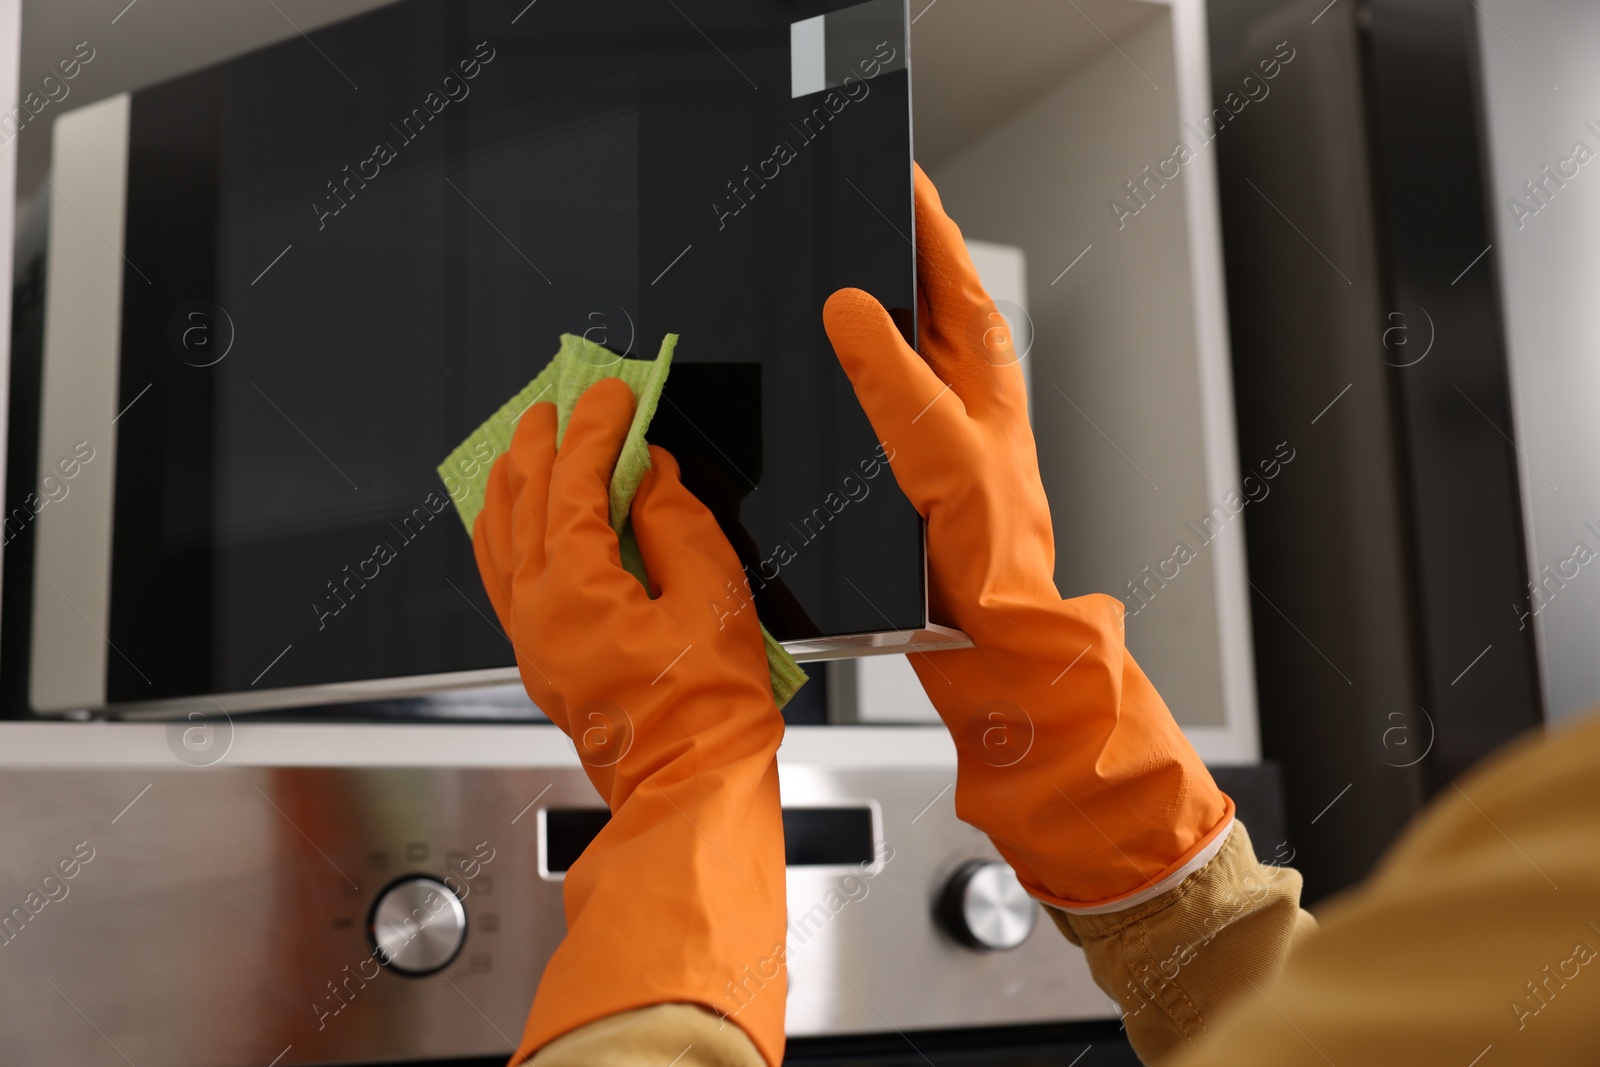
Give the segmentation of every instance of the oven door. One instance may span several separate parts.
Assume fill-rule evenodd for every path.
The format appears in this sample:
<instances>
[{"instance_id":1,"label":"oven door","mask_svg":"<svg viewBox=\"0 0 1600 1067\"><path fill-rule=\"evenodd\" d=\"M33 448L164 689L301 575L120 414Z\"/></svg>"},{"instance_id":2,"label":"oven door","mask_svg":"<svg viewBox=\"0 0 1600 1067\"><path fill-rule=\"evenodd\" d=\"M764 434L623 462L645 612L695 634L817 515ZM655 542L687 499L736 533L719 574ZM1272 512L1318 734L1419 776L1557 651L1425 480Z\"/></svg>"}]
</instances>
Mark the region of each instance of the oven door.
<instances>
[{"instance_id":1,"label":"oven door","mask_svg":"<svg viewBox=\"0 0 1600 1067\"><path fill-rule=\"evenodd\" d=\"M564 331L649 359L669 331L682 337L652 436L672 449L740 553L763 621L803 656L962 639L927 628L922 530L821 330L820 305L835 288L859 285L891 307L913 307L906 18L903 0L683 6L626 0L508 10L487 0L408 0L60 116L53 141L38 467L74 466L73 497L38 514L30 696L33 711L304 704L514 679L511 652L479 587L469 543L434 468L452 447L545 365Z\"/></svg>"}]
</instances>

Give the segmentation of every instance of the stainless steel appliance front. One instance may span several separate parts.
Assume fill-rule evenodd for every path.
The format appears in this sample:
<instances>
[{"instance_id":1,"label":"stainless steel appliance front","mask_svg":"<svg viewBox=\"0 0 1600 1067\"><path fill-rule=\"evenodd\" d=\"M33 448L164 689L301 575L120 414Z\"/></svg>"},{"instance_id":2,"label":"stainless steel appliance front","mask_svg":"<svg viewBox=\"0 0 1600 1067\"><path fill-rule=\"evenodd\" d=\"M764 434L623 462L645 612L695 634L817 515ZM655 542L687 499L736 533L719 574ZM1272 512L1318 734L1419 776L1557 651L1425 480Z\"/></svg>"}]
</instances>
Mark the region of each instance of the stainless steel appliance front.
<instances>
[{"instance_id":1,"label":"stainless steel appliance front","mask_svg":"<svg viewBox=\"0 0 1600 1067\"><path fill-rule=\"evenodd\" d=\"M160 1063L168 1067L343 1063L500 1054L513 1047L545 962L563 935L562 884L547 825L550 813L601 806L564 738L551 727L222 725L10 723L0 783L0 809L9 815L0 845L0 1026L8 1064ZM986 838L954 818L954 755L942 728L793 728L780 756L784 808L860 809L871 819L872 862L789 868L789 1025L792 1035L870 1033L1112 1017L1111 1002L1093 986L1081 955L1044 920L1008 952L970 947L935 914L946 886L975 860L997 859ZM465 937L443 966L418 977L378 963L368 934L376 904L386 891L420 876L449 886L465 915ZM754 960L739 997L775 995Z\"/></svg>"}]
</instances>

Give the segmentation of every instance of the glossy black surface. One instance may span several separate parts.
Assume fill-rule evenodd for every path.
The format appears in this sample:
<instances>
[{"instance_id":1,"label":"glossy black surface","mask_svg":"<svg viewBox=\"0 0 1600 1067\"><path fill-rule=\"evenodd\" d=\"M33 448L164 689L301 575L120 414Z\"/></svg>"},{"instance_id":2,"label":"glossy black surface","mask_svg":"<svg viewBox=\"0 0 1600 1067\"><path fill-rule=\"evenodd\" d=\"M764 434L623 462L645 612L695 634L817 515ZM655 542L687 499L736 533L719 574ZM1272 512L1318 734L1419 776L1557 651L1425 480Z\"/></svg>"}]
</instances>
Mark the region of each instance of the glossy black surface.
<instances>
[{"instance_id":1,"label":"glossy black surface","mask_svg":"<svg viewBox=\"0 0 1600 1067\"><path fill-rule=\"evenodd\" d=\"M872 810L866 807L835 807L831 808L786 808L782 810L786 864L791 867L871 864L875 860ZM549 809L544 814L545 868L552 873L567 871L610 820L610 812L604 809Z\"/></svg>"},{"instance_id":2,"label":"glossy black surface","mask_svg":"<svg viewBox=\"0 0 1600 1067\"><path fill-rule=\"evenodd\" d=\"M892 307L912 307L909 103L903 32L855 62L864 75L830 92L790 98L790 24L841 4L629 1L532 6L519 15L487 0L411 0L133 94L119 408L149 390L119 423L111 620L110 703L507 666L513 662L480 589L468 539L439 485L435 464L548 361L563 330L650 359L667 331L681 336L658 427L751 569L762 619L782 639L920 626L925 621L920 522L876 457L877 442L821 330L820 305L836 287L860 285Z\"/></svg>"}]
</instances>

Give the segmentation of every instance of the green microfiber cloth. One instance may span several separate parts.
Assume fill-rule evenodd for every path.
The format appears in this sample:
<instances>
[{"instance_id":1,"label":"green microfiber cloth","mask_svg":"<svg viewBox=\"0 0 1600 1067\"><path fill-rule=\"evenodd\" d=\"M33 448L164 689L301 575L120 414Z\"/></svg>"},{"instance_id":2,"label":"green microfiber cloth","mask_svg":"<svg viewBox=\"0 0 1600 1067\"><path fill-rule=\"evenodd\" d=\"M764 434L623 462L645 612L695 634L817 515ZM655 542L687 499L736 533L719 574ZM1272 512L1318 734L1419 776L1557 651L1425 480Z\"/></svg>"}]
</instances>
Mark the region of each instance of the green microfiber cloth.
<instances>
[{"instance_id":1,"label":"green microfiber cloth","mask_svg":"<svg viewBox=\"0 0 1600 1067\"><path fill-rule=\"evenodd\" d=\"M447 487L457 481L467 489L455 507L470 537L484 502L490 466L482 457L498 457L509 450L517 419L529 406L542 401L555 403L558 417L557 442L561 440L577 400L593 383L608 377L620 378L632 388L637 400L636 413L621 450L610 486L610 522L618 534L622 565L648 587L646 572L629 517L632 500L650 466L645 434L655 412L669 370L678 335L666 334L655 361L625 359L579 336L562 334L560 351L538 375L462 442L437 468ZM802 668L763 625L762 631L775 701L782 708L808 679Z\"/></svg>"}]
</instances>

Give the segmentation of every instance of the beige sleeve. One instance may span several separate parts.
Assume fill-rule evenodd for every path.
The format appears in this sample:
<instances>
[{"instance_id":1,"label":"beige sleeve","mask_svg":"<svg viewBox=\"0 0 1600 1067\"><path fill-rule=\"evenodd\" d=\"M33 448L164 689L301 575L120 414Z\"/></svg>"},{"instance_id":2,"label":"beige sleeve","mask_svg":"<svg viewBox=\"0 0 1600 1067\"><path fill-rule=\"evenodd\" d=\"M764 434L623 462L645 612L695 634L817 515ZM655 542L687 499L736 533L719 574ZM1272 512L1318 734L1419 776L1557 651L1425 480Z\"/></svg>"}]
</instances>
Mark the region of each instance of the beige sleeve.
<instances>
[{"instance_id":1,"label":"beige sleeve","mask_svg":"<svg viewBox=\"0 0 1600 1067\"><path fill-rule=\"evenodd\" d=\"M1076 915L1053 908L1046 909L1067 938L1083 948L1096 983L1120 1005L1131 1045L1147 1065L1166 1061L1172 1054L1192 1046L1257 986L1272 981L1291 948L1315 929L1315 920L1298 906L1302 878L1293 870L1262 865L1255 858L1245 826L1236 822L1218 855L1172 890L1134 909L1103 915Z\"/></svg>"},{"instance_id":2,"label":"beige sleeve","mask_svg":"<svg viewBox=\"0 0 1600 1067\"><path fill-rule=\"evenodd\" d=\"M1319 911L1321 929L1293 952L1277 982L1239 991L1239 1006L1193 1052L1162 1067L1251 1067L1336 1064L1340 1067L1409 1067L1413 1065L1574 1067L1600 1062L1600 782L1600 718L1593 717L1554 734L1527 738L1451 787L1409 828L1367 882Z\"/></svg>"},{"instance_id":3,"label":"beige sleeve","mask_svg":"<svg viewBox=\"0 0 1600 1067\"><path fill-rule=\"evenodd\" d=\"M611 1015L566 1034L546 1045L527 1063L529 1067L668 1067L766 1067L763 1059L745 1032L707 1009L687 1004L664 1004Z\"/></svg>"}]
</instances>

